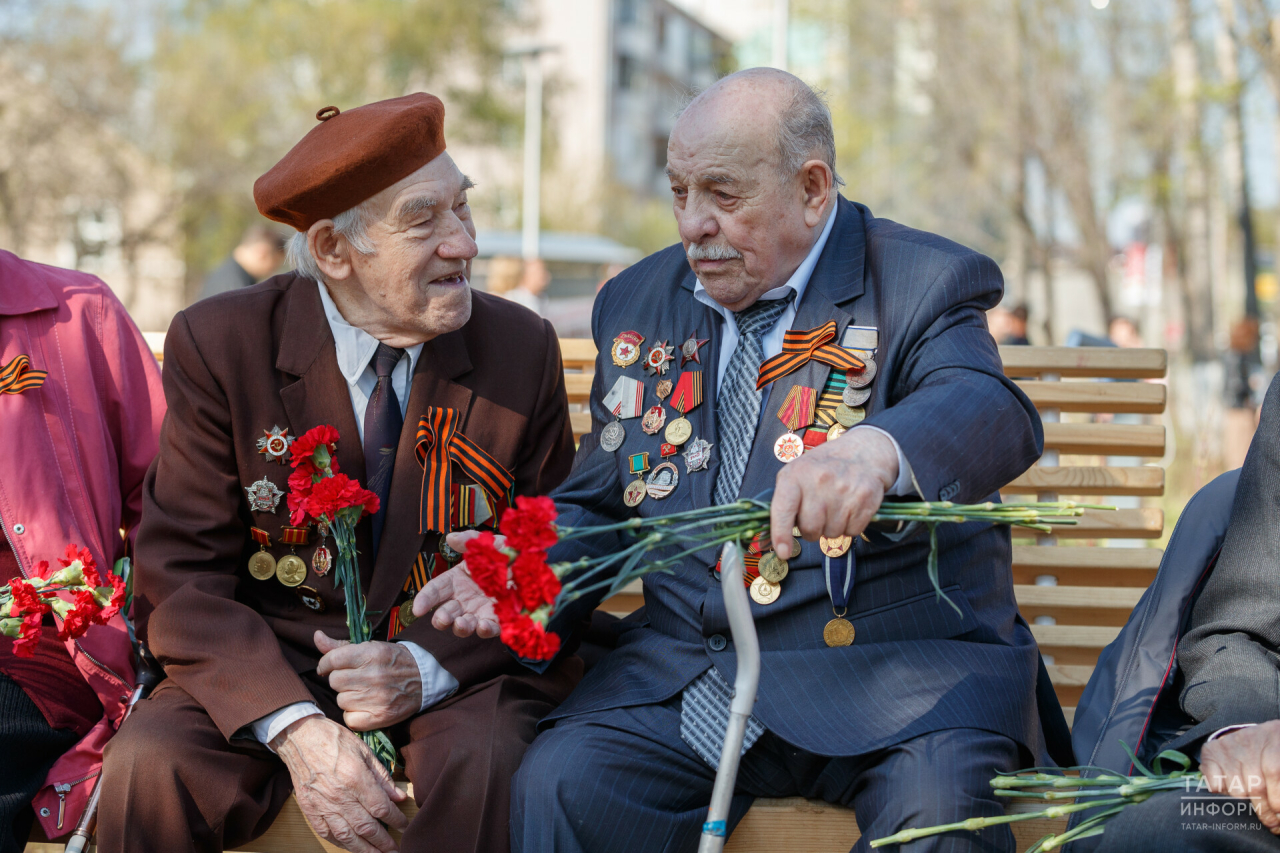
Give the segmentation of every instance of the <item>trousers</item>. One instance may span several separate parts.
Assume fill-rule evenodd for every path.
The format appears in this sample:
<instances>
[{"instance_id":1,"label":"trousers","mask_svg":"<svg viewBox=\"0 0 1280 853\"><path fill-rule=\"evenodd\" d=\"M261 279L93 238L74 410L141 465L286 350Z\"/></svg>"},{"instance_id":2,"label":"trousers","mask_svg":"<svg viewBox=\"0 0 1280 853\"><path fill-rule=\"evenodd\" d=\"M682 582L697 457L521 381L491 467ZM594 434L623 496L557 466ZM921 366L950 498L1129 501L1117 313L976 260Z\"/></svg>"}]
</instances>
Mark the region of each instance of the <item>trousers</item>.
<instances>
[{"instance_id":1,"label":"trousers","mask_svg":"<svg viewBox=\"0 0 1280 853\"><path fill-rule=\"evenodd\" d=\"M59 757L77 743L78 735L69 729L55 729L50 726L39 709L18 684L0 672L0 853L23 853L35 816L29 805L43 785L50 769Z\"/></svg>"},{"instance_id":2,"label":"trousers","mask_svg":"<svg viewBox=\"0 0 1280 853\"><path fill-rule=\"evenodd\" d=\"M1194 792L1171 791L1156 795L1144 802L1129 806L1108 821L1096 847L1097 853L1249 853L1280 853L1280 838L1271 834L1255 815L1248 800Z\"/></svg>"},{"instance_id":3,"label":"trousers","mask_svg":"<svg viewBox=\"0 0 1280 853\"><path fill-rule=\"evenodd\" d=\"M661 704L618 708L565 718L537 737L512 782L511 849L520 853L604 853L611 851L695 851L714 782L714 772L680 736L680 696ZM805 752L766 732L742 758L729 821L730 830L740 821L756 797L801 796L855 808L862 836L851 848L858 853L869 851L868 842L911 826L926 826L1004 812L1004 804L994 796L988 782L997 772L1018 769L1021 748L1004 735L973 729L955 729L931 733L867 755L832 758ZM1014 852L1014 838L1006 825L977 832L959 832L917 841L895 849L912 853Z\"/></svg>"}]
</instances>

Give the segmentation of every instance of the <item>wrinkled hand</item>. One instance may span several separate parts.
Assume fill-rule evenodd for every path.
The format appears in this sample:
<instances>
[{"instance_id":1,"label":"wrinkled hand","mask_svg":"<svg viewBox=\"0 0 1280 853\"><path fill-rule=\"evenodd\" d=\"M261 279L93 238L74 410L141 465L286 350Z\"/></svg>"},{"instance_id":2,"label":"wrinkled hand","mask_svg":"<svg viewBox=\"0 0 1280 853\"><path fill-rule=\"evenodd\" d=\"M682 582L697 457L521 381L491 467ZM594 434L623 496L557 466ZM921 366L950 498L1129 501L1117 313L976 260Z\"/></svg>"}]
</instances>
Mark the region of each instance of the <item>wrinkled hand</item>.
<instances>
[{"instance_id":1,"label":"wrinkled hand","mask_svg":"<svg viewBox=\"0 0 1280 853\"><path fill-rule=\"evenodd\" d=\"M1263 724L1231 732L1205 745L1201 752L1201 769L1208 787L1212 792L1251 800L1260 820L1274 834L1280 835L1280 721L1272 721Z\"/></svg>"},{"instance_id":2,"label":"wrinkled hand","mask_svg":"<svg viewBox=\"0 0 1280 853\"><path fill-rule=\"evenodd\" d=\"M291 723L270 744L289 769L298 803L309 823L322 838L355 853L396 853L398 848L382 822L402 832L408 825L408 818L394 805L406 799L406 794L395 787L389 774L358 737L346 728L322 716L312 716Z\"/></svg>"},{"instance_id":3,"label":"wrinkled hand","mask_svg":"<svg viewBox=\"0 0 1280 853\"><path fill-rule=\"evenodd\" d=\"M494 607L494 600L485 595L467 572L465 561L431 580L414 598L413 612L416 617L423 617L435 607L431 625L440 630L452 629L455 636L468 637L475 634L482 638L491 638L500 635L500 626ZM476 530L448 534L447 541L450 547L465 555L467 542L479 534ZM505 537L497 536L494 541L500 548Z\"/></svg>"},{"instance_id":4,"label":"wrinkled hand","mask_svg":"<svg viewBox=\"0 0 1280 853\"><path fill-rule=\"evenodd\" d=\"M422 689L420 670L411 652L398 643L371 641L353 645L349 641L332 639L317 629L314 636L315 645L322 654L317 670L319 676L328 678L330 687L337 692L337 704L343 711L346 725L356 731L368 731L394 725L418 713L421 709Z\"/></svg>"},{"instance_id":5,"label":"wrinkled hand","mask_svg":"<svg viewBox=\"0 0 1280 853\"><path fill-rule=\"evenodd\" d=\"M890 439L873 429L854 429L805 453L798 459L784 466L778 474L771 506L771 537L778 557L792 559L792 530L798 526L803 537L812 541L820 537L859 536L883 502L885 491L893 485L898 475L897 453Z\"/></svg>"}]
</instances>

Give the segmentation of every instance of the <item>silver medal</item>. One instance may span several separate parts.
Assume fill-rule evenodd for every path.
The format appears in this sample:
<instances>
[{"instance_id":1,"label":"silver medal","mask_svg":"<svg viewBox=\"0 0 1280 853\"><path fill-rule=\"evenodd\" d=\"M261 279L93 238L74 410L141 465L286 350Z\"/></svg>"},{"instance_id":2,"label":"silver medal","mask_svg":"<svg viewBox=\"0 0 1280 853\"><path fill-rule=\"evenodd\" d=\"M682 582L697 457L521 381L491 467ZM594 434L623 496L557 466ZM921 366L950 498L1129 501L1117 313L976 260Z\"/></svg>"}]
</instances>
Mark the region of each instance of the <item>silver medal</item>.
<instances>
[{"instance_id":1,"label":"silver medal","mask_svg":"<svg viewBox=\"0 0 1280 853\"><path fill-rule=\"evenodd\" d=\"M872 391L868 388L858 388L851 385L846 385L842 395L842 400L844 404L852 408L860 406L870 398Z\"/></svg>"},{"instance_id":2,"label":"silver medal","mask_svg":"<svg viewBox=\"0 0 1280 853\"><path fill-rule=\"evenodd\" d=\"M622 444L625 438L625 430L619 421L614 421L606 425L601 432L600 443L601 447L607 452L611 453L617 450Z\"/></svg>"}]
</instances>

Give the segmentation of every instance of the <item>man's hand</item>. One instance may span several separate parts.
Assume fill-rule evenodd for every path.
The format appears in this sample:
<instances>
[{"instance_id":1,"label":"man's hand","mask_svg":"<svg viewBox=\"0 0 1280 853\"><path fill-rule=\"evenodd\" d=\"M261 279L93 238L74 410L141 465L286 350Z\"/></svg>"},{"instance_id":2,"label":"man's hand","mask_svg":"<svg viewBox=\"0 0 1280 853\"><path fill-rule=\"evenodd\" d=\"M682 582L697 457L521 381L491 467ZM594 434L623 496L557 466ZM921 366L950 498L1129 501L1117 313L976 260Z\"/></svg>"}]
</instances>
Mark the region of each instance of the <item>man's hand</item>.
<instances>
[{"instance_id":1,"label":"man's hand","mask_svg":"<svg viewBox=\"0 0 1280 853\"><path fill-rule=\"evenodd\" d=\"M1201 752L1201 769L1208 787L1212 792L1251 800L1260 820L1274 834L1280 835L1280 719L1231 732L1205 745Z\"/></svg>"},{"instance_id":2,"label":"man's hand","mask_svg":"<svg viewBox=\"0 0 1280 853\"><path fill-rule=\"evenodd\" d=\"M499 636L500 626L494 607L494 600L485 595L467 572L465 562L434 578L415 597L413 612L416 617L423 617L435 607L431 625L440 630L451 628L456 636L466 637L476 634L483 639ZM447 541L451 548L465 555L467 542L479 534L475 531L448 534ZM497 536L494 541L498 548L502 546L505 537Z\"/></svg>"},{"instance_id":3,"label":"man's hand","mask_svg":"<svg viewBox=\"0 0 1280 853\"><path fill-rule=\"evenodd\" d=\"M315 645L323 655L317 667L317 674L328 679L331 688L337 692L337 704L343 711L346 725L355 731L368 731L394 725L418 713L421 709L422 695L421 673L411 652L399 644L373 641L357 644L330 638L318 629L314 636Z\"/></svg>"},{"instance_id":4,"label":"man's hand","mask_svg":"<svg viewBox=\"0 0 1280 853\"><path fill-rule=\"evenodd\" d=\"M892 440L872 429L853 429L838 438L807 451L798 459L784 466L778 474L771 506L771 539L780 558L791 559L794 555L791 546L793 529L798 526L804 538L812 541L820 537L859 536L881 505L886 490L891 487L898 477L898 458Z\"/></svg>"},{"instance_id":5,"label":"man's hand","mask_svg":"<svg viewBox=\"0 0 1280 853\"><path fill-rule=\"evenodd\" d=\"M355 853L395 853L398 848L381 821L402 832L408 825L408 818L394 805L407 797L395 787L389 774L358 737L347 729L322 716L311 716L292 723L272 740L271 746L289 769L298 803L309 823L322 838Z\"/></svg>"}]
</instances>

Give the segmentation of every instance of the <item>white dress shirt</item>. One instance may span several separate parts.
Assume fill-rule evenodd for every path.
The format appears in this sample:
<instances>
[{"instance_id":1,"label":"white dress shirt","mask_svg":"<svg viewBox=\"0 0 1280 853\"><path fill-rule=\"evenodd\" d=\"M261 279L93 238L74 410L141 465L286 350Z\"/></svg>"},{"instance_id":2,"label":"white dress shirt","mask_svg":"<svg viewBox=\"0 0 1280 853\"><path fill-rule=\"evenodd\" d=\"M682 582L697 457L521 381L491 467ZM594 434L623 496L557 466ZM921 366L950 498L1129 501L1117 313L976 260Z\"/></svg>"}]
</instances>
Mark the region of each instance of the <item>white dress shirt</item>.
<instances>
[{"instance_id":1,"label":"white dress shirt","mask_svg":"<svg viewBox=\"0 0 1280 853\"><path fill-rule=\"evenodd\" d=\"M364 419L369 399L378 381L371 361L380 341L363 330L347 323L333 301L325 285L321 283L318 287L325 314L333 335L338 366L347 383L359 433L359 442L363 443ZM412 653L419 670L422 688L421 712L458 690L459 683L428 651L413 643L404 641L400 644ZM263 717L251 724L255 738L266 745L293 721L322 713L314 702L298 702ZM392 372L391 381L403 416L406 411L413 373L423 348L423 343L407 348Z\"/></svg>"},{"instance_id":2,"label":"white dress shirt","mask_svg":"<svg viewBox=\"0 0 1280 853\"><path fill-rule=\"evenodd\" d=\"M810 279L834 226L837 211L834 206L821 232L809 253L787 282L762 294L761 300L774 300L784 298L788 291L795 291L795 298L770 330L760 337L765 360L781 353L785 334L792 326ZM720 387L731 357L738 344L739 335L734 314L714 300L699 280L695 283L694 294L696 299L716 311L722 319L720 356L717 368L717 387ZM886 491L886 495L899 496L910 495L913 489L911 469L897 441L887 431L868 424L853 427L856 429L872 429L885 436L892 442L898 458L898 476L893 485Z\"/></svg>"}]
</instances>

